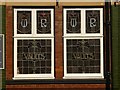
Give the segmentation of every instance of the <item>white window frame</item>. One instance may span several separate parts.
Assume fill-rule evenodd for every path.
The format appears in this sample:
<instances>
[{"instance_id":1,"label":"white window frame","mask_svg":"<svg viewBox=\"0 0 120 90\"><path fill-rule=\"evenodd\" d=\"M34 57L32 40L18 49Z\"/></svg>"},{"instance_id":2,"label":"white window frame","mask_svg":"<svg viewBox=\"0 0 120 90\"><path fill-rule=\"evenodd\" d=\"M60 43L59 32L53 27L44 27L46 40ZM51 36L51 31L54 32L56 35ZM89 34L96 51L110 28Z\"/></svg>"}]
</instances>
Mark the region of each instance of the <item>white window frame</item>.
<instances>
[{"instance_id":1,"label":"white window frame","mask_svg":"<svg viewBox=\"0 0 120 90\"><path fill-rule=\"evenodd\" d=\"M14 41L14 75L13 80L26 79L52 79L56 78L54 76L54 9L14 9L14 37L13 35ZM43 40L50 39L51 41L51 73L49 74L18 74L17 71L17 40L28 40L26 39L38 40L45 39ZM40 10L51 11L51 34L37 34L36 31L37 31L36 28L37 28L36 21L36 13L34 12L38 11L42 11ZM17 11L32 11L31 17L32 17L31 21L32 29L31 34L17 34L17 18L16 14L17 16Z\"/></svg>"},{"instance_id":2,"label":"white window frame","mask_svg":"<svg viewBox=\"0 0 120 90\"><path fill-rule=\"evenodd\" d=\"M2 63L3 67L1 68L0 69L4 69L5 67L4 61L5 62L4 56L5 58L4 53L4 34L0 34L0 36L1 36L3 40L2 44L3 46L2 50L2 54L3 58L2 59Z\"/></svg>"},{"instance_id":3,"label":"white window frame","mask_svg":"<svg viewBox=\"0 0 120 90\"><path fill-rule=\"evenodd\" d=\"M64 14L64 32L63 36L64 34L63 39L64 37L63 41L64 39L64 75L63 79L103 79L104 77L104 64L103 49L103 8L66 8L63 10ZM67 73L67 52L66 47L67 47L66 43L67 39L99 39L100 41L100 73ZM81 33L76 33L78 34L74 33L76 34L72 33L69 34L65 31L67 31L66 28L66 16L67 18L66 14L67 10L80 10L81 12ZM86 10L100 10L100 33L86 33Z\"/></svg>"}]
</instances>

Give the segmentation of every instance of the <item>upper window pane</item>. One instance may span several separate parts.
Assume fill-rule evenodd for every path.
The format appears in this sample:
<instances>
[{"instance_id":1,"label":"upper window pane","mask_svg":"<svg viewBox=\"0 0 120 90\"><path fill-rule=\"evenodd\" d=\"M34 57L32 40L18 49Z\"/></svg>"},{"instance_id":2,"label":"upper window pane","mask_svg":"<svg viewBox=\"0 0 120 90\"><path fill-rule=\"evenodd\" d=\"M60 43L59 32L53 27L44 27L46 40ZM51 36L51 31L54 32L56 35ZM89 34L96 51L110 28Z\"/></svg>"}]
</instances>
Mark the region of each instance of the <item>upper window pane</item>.
<instances>
[{"instance_id":1,"label":"upper window pane","mask_svg":"<svg viewBox=\"0 0 120 90\"><path fill-rule=\"evenodd\" d=\"M86 33L100 33L100 10L86 10Z\"/></svg>"},{"instance_id":2,"label":"upper window pane","mask_svg":"<svg viewBox=\"0 0 120 90\"><path fill-rule=\"evenodd\" d=\"M51 32L51 11L37 11L37 34L50 34Z\"/></svg>"},{"instance_id":3,"label":"upper window pane","mask_svg":"<svg viewBox=\"0 0 120 90\"><path fill-rule=\"evenodd\" d=\"M66 28L67 31L65 32L70 33L81 33L81 11L79 10L67 10L67 23L66 21L67 27L66 26L67 30Z\"/></svg>"},{"instance_id":4,"label":"upper window pane","mask_svg":"<svg viewBox=\"0 0 120 90\"><path fill-rule=\"evenodd\" d=\"M31 11L17 11L17 34L31 34Z\"/></svg>"}]
</instances>

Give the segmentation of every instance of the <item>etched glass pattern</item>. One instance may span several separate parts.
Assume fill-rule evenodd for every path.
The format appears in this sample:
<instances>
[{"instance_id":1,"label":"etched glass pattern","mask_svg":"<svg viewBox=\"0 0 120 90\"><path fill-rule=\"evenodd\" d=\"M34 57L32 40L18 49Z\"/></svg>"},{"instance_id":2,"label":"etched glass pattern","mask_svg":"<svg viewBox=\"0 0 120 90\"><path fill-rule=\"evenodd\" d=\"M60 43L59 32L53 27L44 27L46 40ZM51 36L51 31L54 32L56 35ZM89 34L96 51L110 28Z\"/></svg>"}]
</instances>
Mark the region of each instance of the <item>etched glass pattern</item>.
<instances>
[{"instance_id":1,"label":"etched glass pattern","mask_svg":"<svg viewBox=\"0 0 120 90\"><path fill-rule=\"evenodd\" d=\"M37 34L50 34L51 32L51 12L49 11L37 11Z\"/></svg>"},{"instance_id":2,"label":"etched glass pattern","mask_svg":"<svg viewBox=\"0 0 120 90\"><path fill-rule=\"evenodd\" d=\"M66 24L67 28L66 26L67 33L81 33L81 11L79 10L67 10L67 23L66 21L67 26Z\"/></svg>"},{"instance_id":3,"label":"etched glass pattern","mask_svg":"<svg viewBox=\"0 0 120 90\"><path fill-rule=\"evenodd\" d=\"M100 11L98 10L86 10L86 33L100 33Z\"/></svg>"},{"instance_id":4,"label":"etched glass pattern","mask_svg":"<svg viewBox=\"0 0 120 90\"><path fill-rule=\"evenodd\" d=\"M17 34L31 34L31 11L17 11Z\"/></svg>"},{"instance_id":5,"label":"etched glass pattern","mask_svg":"<svg viewBox=\"0 0 120 90\"><path fill-rule=\"evenodd\" d=\"M67 73L100 73L100 40L98 39L67 39Z\"/></svg>"},{"instance_id":6,"label":"etched glass pattern","mask_svg":"<svg viewBox=\"0 0 120 90\"><path fill-rule=\"evenodd\" d=\"M36 40L31 39L33 40L29 39L30 40L26 39L22 40L23 39L17 41L17 73L20 74L50 74L51 72L51 40L49 39L43 39L45 40L41 39L42 40L38 39L40 40L36 39L38 40L34 39Z\"/></svg>"}]
</instances>

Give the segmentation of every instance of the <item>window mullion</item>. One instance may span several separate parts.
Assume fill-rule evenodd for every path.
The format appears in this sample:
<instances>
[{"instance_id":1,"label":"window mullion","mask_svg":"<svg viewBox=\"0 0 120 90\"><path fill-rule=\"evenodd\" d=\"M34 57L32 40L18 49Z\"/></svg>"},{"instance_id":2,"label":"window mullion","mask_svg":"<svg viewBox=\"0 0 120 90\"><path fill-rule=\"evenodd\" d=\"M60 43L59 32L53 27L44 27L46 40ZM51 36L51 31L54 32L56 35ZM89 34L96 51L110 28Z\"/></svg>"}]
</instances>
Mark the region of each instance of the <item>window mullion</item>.
<instances>
[{"instance_id":1,"label":"window mullion","mask_svg":"<svg viewBox=\"0 0 120 90\"><path fill-rule=\"evenodd\" d=\"M32 10L32 35L35 36L36 32L36 10Z\"/></svg>"},{"instance_id":2,"label":"window mullion","mask_svg":"<svg viewBox=\"0 0 120 90\"><path fill-rule=\"evenodd\" d=\"M54 11L55 10L51 10L51 35L54 36L54 13L53 15Z\"/></svg>"},{"instance_id":3,"label":"window mullion","mask_svg":"<svg viewBox=\"0 0 120 90\"><path fill-rule=\"evenodd\" d=\"M101 55L100 53L101 58L100 63L101 69L100 67L101 70L100 71L102 75L104 75L104 63L103 59L104 61L104 57L103 44L103 37L101 37L100 40L100 51ZM103 76L103 77L104 77L105 76Z\"/></svg>"},{"instance_id":4,"label":"window mullion","mask_svg":"<svg viewBox=\"0 0 120 90\"><path fill-rule=\"evenodd\" d=\"M65 8L64 11L64 18L65 16L64 20L63 24L64 22L64 37L66 34L66 26L67 28L66 23L66 19L67 21L66 16L66 12L67 12Z\"/></svg>"},{"instance_id":5,"label":"window mullion","mask_svg":"<svg viewBox=\"0 0 120 90\"><path fill-rule=\"evenodd\" d=\"M18 19L17 15L17 11L18 10L14 9L14 36L18 35L17 34L17 17Z\"/></svg>"},{"instance_id":6,"label":"window mullion","mask_svg":"<svg viewBox=\"0 0 120 90\"><path fill-rule=\"evenodd\" d=\"M103 35L103 11L104 10L100 9L100 34Z\"/></svg>"},{"instance_id":7,"label":"window mullion","mask_svg":"<svg viewBox=\"0 0 120 90\"><path fill-rule=\"evenodd\" d=\"M83 8L81 11L81 21L82 19L81 24L81 31L82 35L85 35L85 23L86 25L85 18L85 10Z\"/></svg>"}]
</instances>

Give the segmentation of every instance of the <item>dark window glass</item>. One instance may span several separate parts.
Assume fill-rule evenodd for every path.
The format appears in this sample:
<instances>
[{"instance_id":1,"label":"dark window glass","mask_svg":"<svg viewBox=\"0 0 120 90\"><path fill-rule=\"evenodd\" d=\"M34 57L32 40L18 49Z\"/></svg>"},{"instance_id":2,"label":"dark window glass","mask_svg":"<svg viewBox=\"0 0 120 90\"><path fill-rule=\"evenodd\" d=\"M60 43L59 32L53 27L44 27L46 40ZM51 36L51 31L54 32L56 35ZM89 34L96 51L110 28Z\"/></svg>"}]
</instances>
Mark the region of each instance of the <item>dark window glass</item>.
<instances>
[{"instance_id":1,"label":"dark window glass","mask_svg":"<svg viewBox=\"0 0 120 90\"><path fill-rule=\"evenodd\" d=\"M37 40L39 39L31 40L26 39L24 40L18 40L17 43L17 63L18 73L21 74L34 74L51 73L51 40L49 39L45 39Z\"/></svg>"},{"instance_id":2,"label":"dark window glass","mask_svg":"<svg viewBox=\"0 0 120 90\"><path fill-rule=\"evenodd\" d=\"M100 11L98 10L87 10L86 13L86 33L100 33Z\"/></svg>"},{"instance_id":3,"label":"dark window glass","mask_svg":"<svg viewBox=\"0 0 120 90\"><path fill-rule=\"evenodd\" d=\"M4 65L3 60L3 52L4 54L3 49L3 37L4 36L0 35L0 69L3 68L3 63Z\"/></svg>"},{"instance_id":4,"label":"dark window glass","mask_svg":"<svg viewBox=\"0 0 120 90\"><path fill-rule=\"evenodd\" d=\"M66 26L67 33L81 33L81 11L77 10L67 10L67 23L66 21L67 27Z\"/></svg>"},{"instance_id":5,"label":"dark window glass","mask_svg":"<svg viewBox=\"0 0 120 90\"><path fill-rule=\"evenodd\" d=\"M17 34L31 34L31 11L17 11Z\"/></svg>"},{"instance_id":6,"label":"dark window glass","mask_svg":"<svg viewBox=\"0 0 120 90\"><path fill-rule=\"evenodd\" d=\"M49 11L37 11L37 34L50 34L51 32L51 12Z\"/></svg>"},{"instance_id":7,"label":"dark window glass","mask_svg":"<svg viewBox=\"0 0 120 90\"><path fill-rule=\"evenodd\" d=\"M67 39L67 73L100 73L100 39Z\"/></svg>"}]
</instances>

